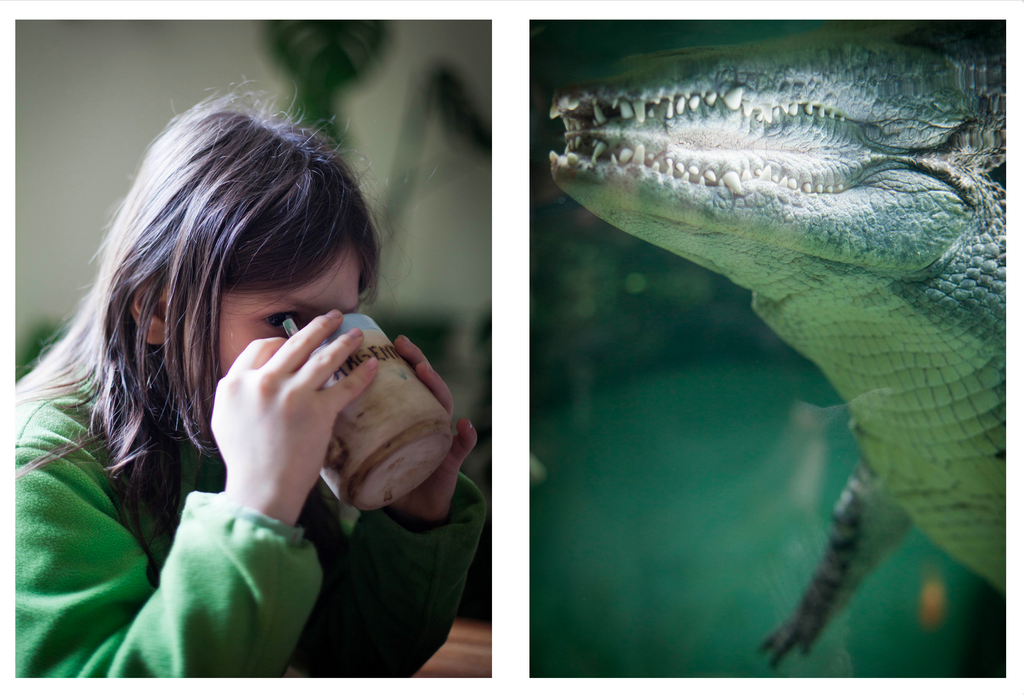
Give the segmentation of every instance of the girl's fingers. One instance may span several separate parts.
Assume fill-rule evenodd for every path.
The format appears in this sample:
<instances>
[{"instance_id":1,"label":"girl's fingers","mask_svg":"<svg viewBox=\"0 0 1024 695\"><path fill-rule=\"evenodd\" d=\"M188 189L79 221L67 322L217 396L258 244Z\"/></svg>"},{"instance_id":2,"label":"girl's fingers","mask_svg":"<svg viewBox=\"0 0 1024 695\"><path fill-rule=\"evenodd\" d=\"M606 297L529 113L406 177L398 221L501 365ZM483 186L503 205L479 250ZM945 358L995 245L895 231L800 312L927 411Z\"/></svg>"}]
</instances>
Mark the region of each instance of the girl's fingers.
<instances>
[{"instance_id":1,"label":"girl's fingers","mask_svg":"<svg viewBox=\"0 0 1024 695\"><path fill-rule=\"evenodd\" d=\"M333 310L327 314L315 318L306 326L293 336L287 340L286 344L267 362L266 368L288 374L296 372L309 358L312 352L332 333L339 327L343 319L341 312Z\"/></svg>"},{"instance_id":2,"label":"girl's fingers","mask_svg":"<svg viewBox=\"0 0 1024 695\"><path fill-rule=\"evenodd\" d=\"M228 371L252 370L262 368L286 342L284 338L268 338L251 341L241 352L230 367Z\"/></svg>"},{"instance_id":3,"label":"girl's fingers","mask_svg":"<svg viewBox=\"0 0 1024 695\"><path fill-rule=\"evenodd\" d=\"M450 416L453 414L453 398L449 389L443 379L424 361L414 366L416 374L424 384L428 387Z\"/></svg>"},{"instance_id":4,"label":"girl's fingers","mask_svg":"<svg viewBox=\"0 0 1024 695\"><path fill-rule=\"evenodd\" d=\"M422 351L403 335L397 339L395 346L401 356L412 366L414 371L419 363L425 363L429 367L430 365Z\"/></svg>"},{"instance_id":5,"label":"girl's fingers","mask_svg":"<svg viewBox=\"0 0 1024 695\"><path fill-rule=\"evenodd\" d=\"M453 411L453 398L449 389L444 381L432 368L420 349L413 344L404 336L399 336L395 345L399 353L412 367L415 373L431 391L451 417Z\"/></svg>"},{"instance_id":6,"label":"girl's fingers","mask_svg":"<svg viewBox=\"0 0 1024 695\"><path fill-rule=\"evenodd\" d=\"M362 331L356 328L340 336L310 358L299 370L296 376L298 383L316 389L322 386L346 361L361 344L363 336Z\"/></svg>"},{"instance_id":7,"label":"girl's fingers","mask_svg":"<svg viewBox=\"0 0 1024 695\"><path fill-rule=\"evenodd\" d=\"M467 418L461 418L456 424L456 431L457 435L453 439L451 448L443 464L447 467L459 468L464 460L476 445L478 438L478 433Z\"/></svg>"},{"instance_id":8,"label":"girl's fingers","mask_svg":"<svg viewBox=\"0 0 1024 695\"><path fill-rule=\"evenodd\" d=\"M372 357L363 362L338 382L327 388L322 392L329 401L335 412L339 412L357 398L366 388L377 372L378 363L376 358Z\"/></svg>"}]
</instances>

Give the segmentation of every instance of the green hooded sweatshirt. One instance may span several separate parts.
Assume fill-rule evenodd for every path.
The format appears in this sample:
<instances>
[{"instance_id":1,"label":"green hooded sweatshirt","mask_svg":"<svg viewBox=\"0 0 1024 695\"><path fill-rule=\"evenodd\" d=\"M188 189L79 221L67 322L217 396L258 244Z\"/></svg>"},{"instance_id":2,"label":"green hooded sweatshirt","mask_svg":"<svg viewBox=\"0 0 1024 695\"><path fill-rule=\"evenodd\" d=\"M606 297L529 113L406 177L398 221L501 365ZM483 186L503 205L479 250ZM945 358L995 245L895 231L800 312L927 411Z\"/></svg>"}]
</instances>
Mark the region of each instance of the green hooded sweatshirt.
<instances>
[{"instance_id":1,"label":"green hooded sweatshirt","mask_svg":"<svg viewBox=\"0 0 1024 695\"><path fill-rule=\"evenodd\" d=\"M292 527L224 498L225 470L222 462L206 459L200 467L184 452L180 520L172 542L160 538L150 546L160 577L147 577L149 562L142 546L121 520L120 507L104 468L107 456L102 447L86 447L29 473L16 482L16 670L18 676L281 676L289 664L312 676L373 675L411 676L444 642L452 623L485 518L485 503L478 489L460 473L447 524L422 533L410 532L380 510L363 512L352 528L337 538L336 561L322 568L316 551L300 527ZM26 402L16 408L16 463L19 467L84 437L88 413L67 408L72 400Z\"/></svg>"}]
</instances>

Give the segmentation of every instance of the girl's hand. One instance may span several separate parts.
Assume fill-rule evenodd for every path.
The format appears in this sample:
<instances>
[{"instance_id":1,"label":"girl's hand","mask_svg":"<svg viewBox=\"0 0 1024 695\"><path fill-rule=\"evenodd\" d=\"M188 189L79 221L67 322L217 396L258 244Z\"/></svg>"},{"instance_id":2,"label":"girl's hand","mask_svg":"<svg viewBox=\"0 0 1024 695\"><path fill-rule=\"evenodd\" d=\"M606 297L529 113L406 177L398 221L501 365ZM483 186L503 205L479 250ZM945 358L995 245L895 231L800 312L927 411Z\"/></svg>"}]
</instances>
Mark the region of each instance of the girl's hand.
<instances>
[{"instance_id":1,"label":"girl's hand","mask_svg":"<svg viewBox=\"0 0 1024 695\"><path fill-rule=\"evenodd\" d=\"M477 442L477 433L468 419L462 418L456 424L456 433L450 451L435 472L419 486L394 502L386 508L396 520L411 528L433 527L446 523L450 509L450 502L454 492L458 473L462 463ZM396 350L413 368L418 377L431 391L451 416L453 412L453 401L451 393L444 381L432 368L421 351L404 336L399 336L395 343Z\"/></svg>"},{"instance_id":2,"label":"girl's hand","mask_svg":"<svg viewBox=\"0 0 1024 695\"><path fill-rule=\"evenodd\" d=\"M366 360L343 379L326 389L320 389L330 376L362 342L362 332L355 328L310 358L312 352L342 323L342 313L333 311L315 319L289 339L271 338L252 341L239 355L217 387L211 426L227 470L226 494L230 499L291 525L295 524L308 494L315 484L323 464L336 415L362 392L377 372L377 359Z\"/></svg>"}]
</instances>

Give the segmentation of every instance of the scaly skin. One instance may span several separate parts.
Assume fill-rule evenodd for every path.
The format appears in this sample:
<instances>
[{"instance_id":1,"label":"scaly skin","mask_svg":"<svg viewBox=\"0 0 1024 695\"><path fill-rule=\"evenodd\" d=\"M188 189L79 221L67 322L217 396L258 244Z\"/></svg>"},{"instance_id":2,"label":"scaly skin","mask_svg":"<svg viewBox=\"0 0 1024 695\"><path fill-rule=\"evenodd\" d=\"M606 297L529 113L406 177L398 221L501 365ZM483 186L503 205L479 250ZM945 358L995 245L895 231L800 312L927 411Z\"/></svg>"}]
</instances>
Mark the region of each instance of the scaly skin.
<instances>
[{"instance_id":1,"label":"scaly skin","mask_svg":"<svg viewBox=\"0 0 1024 695\"><path fill-rule=\"evenodd\" d=\"M868 470L851 481L851 494L869 490L848 509L892 504L896 512L876 514L896 530L902 510L940 547L1005 593L1005 191L987 176L1005 157L1005 24L980 22L890 23L838 23L804 36L733 47L689 49L636 58L633 71L605 82L563 88L554 97L551 116L565 119L567 150L551 156L553 178L567 193L609 223L715 271L754 291L754 309L784 340L818 365L850 406L852 426ZM797 642L806 649L870 567L855 558L880 555L837 508L840 553L834 544L794 618L767 641L776 662Z\"/></svg>"}]
</instances>

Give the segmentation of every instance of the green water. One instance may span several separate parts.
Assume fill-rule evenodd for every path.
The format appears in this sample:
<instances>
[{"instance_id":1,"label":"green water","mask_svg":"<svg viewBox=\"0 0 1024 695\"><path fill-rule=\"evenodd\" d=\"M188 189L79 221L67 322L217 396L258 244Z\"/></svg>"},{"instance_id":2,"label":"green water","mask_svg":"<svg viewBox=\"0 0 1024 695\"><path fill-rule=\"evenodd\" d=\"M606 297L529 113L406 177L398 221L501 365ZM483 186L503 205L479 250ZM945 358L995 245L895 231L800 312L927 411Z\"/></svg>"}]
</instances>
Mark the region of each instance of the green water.
<instances>
[{"instance_id":1,"label":"green water","mask_svg":"<svg viewBox=\"0 0 1024 695\"><path fill-rule=\"evenodd\" d=\"M774 675L756 646L796 604L823 548L830 510L858 458L849 430L830 385L812 369L765 369L763 365L724 364L659 373L595 392L587 402L535 412L531 428L531 448L548 470L547 480L533 489L531 504L531 676L952 676L975 672L971 661L985 627L979 604L990 591L916 531L865 583L845 614L830 625L808 657L791 654ZM923 631L916 613L923 576L930 571L941 577L949 596L949 615L939 631ZM796 401L812 402L817 428L794 425L790 410Z\"/></svg>"}]
</instances>

